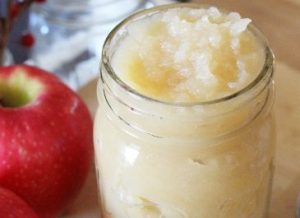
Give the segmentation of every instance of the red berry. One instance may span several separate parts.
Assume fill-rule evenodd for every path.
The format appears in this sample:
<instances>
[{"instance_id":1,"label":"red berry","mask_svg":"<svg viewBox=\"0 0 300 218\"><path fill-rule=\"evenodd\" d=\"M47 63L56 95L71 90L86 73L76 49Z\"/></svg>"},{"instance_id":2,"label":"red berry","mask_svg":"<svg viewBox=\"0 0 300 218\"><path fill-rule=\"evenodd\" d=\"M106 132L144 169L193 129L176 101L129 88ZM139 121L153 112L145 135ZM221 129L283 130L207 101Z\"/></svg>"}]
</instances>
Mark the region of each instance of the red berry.
<instances>
[{"instance_id":1,"label":"red berry","mask_svg":"<svg viewBox=\"0 0 300 218\"><path fill-rule=\"evenodd\" d=\"M11 19L15 19L20 13L20 4L16 3L14 3L10 5L9 8L9 15Z\"/></svg>"},{"instance_id":2,"label":"red berry","mask_svg":"<svg viewBox=\"0 0 300 218\"><path fill-rule=\"evenodd\" d=\"M35 42L35 39L33 35L31 34L33 33L28 32L24 32L21 36L20 41L21 45L25 46L23 47L28 47L28 48L32 47Z\"/></svg>"}]
</instances>

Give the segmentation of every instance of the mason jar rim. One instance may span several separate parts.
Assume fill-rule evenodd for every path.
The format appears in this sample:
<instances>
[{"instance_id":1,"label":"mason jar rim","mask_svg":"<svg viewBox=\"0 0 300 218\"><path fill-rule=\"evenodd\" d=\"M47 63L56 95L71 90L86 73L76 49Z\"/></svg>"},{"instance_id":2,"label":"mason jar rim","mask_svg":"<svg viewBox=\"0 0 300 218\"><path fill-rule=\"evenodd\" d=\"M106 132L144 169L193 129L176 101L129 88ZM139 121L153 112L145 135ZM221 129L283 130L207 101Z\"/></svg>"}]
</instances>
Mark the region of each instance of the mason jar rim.
<instances>
[{"instance_id":1,"label":"mason jar rim","mask_svg":"<svg viewBox=\"0 0 300 218\"><path fill-rule=\"evenodd\" d=\"M153 8L143 10L133 14L125 19L121 22L110 32L105 41L103 46L102 55L102 64L108 73L111 78L115 82L126 91L132 94L136 97L156 103L170 106L181 107L185 107L211 105L231 100L244 94L251 90L259 84L265 77L269 77L268 83L270 82L273 75L273 67L275 59L272 51L265 36L261 32L255 25L251 24L247 27L256 37L260 42L265 49L265 59L263 67L253 81L243 88L229 95L223 97L210 100L206 101L186 102L170 102L157 99L145 95L140 93L122 80L116 73L111 65L110 56L109 54L111 46L110 46L112 41L119 31L124 27L130 22L136 20L145 16L150 15L164 11L170 9L183 8L200 9L204 9L210 7L215 7L212 5L189 3L174 3L176 4L171 4L153 7ZM228 11L222 9L218 9L223 12L228 13Z\"/></svg>"}]
</instances>

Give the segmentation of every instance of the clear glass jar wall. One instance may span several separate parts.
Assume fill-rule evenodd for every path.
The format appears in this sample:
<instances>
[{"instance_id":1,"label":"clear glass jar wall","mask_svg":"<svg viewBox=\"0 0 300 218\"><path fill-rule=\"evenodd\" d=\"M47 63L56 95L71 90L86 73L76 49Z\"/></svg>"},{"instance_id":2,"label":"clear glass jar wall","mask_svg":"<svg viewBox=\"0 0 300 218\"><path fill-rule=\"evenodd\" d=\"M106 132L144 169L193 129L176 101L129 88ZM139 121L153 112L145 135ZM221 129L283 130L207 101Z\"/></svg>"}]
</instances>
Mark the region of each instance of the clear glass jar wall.
<instances>
[{"instance_id":1,"label":"clear glass jar wall","mask_svg":"<svg viewBox=\"0 0 300 218\"><path fill-rule=\"evenodd\" d=\"M49 71L54 72L69 85L73 88L76 89L85 84L98 75L97 68L101 55L101 48L105 38L111 29L122 19L137 10L144 8L146 4L145 0L49 0L43 4L36 4L32 7L30 21L30 27L36 38L36 43L31 52L31 57L33 64Z\"/></svg>"},{"instance_id":2,"label":"clear glass jar wall","mask_svg":"<svg viewBox=\"0 0 300 218\"><path fill-rule=\"evenodd\" d=\"M120 80L113 70L110 61L114 53L126 32L126 26L133 20L138 19L149 13L158 13L166 8L179 6L168 6L145 11L126 20L113 31L105 43L101 69L101 76L97 90L99 106L95 120L94 138L95 136L95 160L98 176L98 184L102 202L103 218L132 218L151 217L182 218L266 218L270 201L270 193L272 180L275 137L273 124L272 107L274 90L273 83L273 55L264 38L254 26L249 27L265 47L265 61L263 69L255 80L244 89L227 97L213 101L198 103L179 104L165 103L143 96L133 90Z\"/></svg>"}]
</instances>

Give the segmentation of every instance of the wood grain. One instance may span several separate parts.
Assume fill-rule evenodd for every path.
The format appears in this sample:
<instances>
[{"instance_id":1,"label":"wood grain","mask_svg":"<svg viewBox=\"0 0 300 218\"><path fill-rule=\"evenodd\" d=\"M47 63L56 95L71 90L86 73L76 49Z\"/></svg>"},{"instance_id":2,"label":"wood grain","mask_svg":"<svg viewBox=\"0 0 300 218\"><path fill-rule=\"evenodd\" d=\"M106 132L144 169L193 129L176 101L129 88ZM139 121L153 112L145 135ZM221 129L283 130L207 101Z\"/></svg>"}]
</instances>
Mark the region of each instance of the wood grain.
<instances>
[{"instance_id":1,"label":"wood grain","mask_svg":"<svg viewBox=\"0 0 300 218\"><path fill-rule=\"evenodd\" d=\"M274 107L276 115L277 125L277 138L276 167L274 180L273 203L270 218L294 218L295 216L297 195L300 191L300 72L293 69L284 64L279 63L277 65L276 78L275 76L277 95Z\"/></svg>"}]
</instances>

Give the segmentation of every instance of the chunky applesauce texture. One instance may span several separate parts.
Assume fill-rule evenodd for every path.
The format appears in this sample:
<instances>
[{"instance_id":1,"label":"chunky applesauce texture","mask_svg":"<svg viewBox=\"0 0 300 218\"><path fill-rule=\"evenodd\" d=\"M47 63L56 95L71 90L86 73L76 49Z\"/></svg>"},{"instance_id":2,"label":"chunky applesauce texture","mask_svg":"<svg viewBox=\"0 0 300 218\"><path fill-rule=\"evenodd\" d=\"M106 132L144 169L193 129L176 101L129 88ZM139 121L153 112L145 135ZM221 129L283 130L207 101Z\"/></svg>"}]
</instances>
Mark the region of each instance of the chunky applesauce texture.
<instances>
[{"instance_id":1,"label":"chunky applesauce texture","mask_svg":"<svg viewBox=\"0 0 300 218\"><path fill-rule=\"evenodd\" d=\"M242 99L233 99L230 104L214 104L209 107L169 107L170 104L151 103L152 107L148 107L149 101L145 99L137 100L126 95L123 102L137 109L135 113L99 88L99 106L96 117L94 131L96 166L99 171L99 189L101 193L104 218L264 218L267 207L272 169L273 145L271 116L262 113L252 122L252 118L264 102L267 91L260 92L256 95L247 94L253 100L242 104ZM265 58L264 46L249 28L250 19L241 17L238 13L224 13L213 7L203 9L183 8L173 8L146 15L128 23L120 33L125 33L118 42L112 57L111 65L120 79L140 94L163 102L182 103L204 102L218 99L236 93L254 81L262 69ZM152 111L144 116L139 113L140 108ZM115 86L111 86L112 93L122 95ZM150 115L159 112L167 116L161 118ZM223 116L210 116L212 111ZM238 129L248 122L247 128ZM126 125L119 117L131 124Z\"/></svg>"},{"instance_id":2,"label":"chunky applesauce texture","mask_svg":"<svg viewBox=\"0 0 300 218\"><path fill-rule=\"evenodd\" d=\"M159 100L173 102L192 102L207 101L224 97L240 90L252 81L261 70L264 60L264 50L253 34L246 29L251 20L247 18L243 18L237 13L232 12L228 14L222 13L215 7L207 9L171 9L166 12L152 15L132 23L128 27L128 34L121 43L113 58L112 65L119 77L139 93Z\"/></svg>"}]
</instances>

